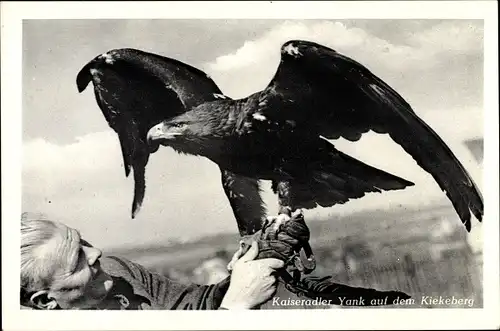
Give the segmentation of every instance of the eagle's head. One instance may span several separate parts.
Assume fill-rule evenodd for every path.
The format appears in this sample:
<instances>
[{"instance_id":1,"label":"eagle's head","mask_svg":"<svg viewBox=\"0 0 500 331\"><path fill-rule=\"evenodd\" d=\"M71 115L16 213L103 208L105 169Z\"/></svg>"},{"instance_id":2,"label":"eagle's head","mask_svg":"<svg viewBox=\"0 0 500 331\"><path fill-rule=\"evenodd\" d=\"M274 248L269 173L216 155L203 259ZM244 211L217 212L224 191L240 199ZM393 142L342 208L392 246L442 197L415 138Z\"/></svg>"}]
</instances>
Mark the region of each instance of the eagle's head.
<instances>
[{"instance_id":1,"label":"eagle's head","mask_svg":"<svg viewBox=\"0 0 500 331\"><path fill-rule=\"evenodd\" d=\"M148 131L147 135L147 139L150 144L158 143L167 144L171 143L180 142L187 139L191 135L191 131L190 124L186 122L178 121L173 121L169 120L167 121L163 121L158 124L154 126Z\"/></svg>"},{"instance_id":2,"label":"eagle's head","mask_svg":"<svg viewBox=\"0 0 500 331\"><path fill-rule=\"evenodd\" d=\"M150 129L147 134L147 139L150 144L160 143L165 146L169 146L179 151L191 154L205 154L204 149L216 145L216 140L220 140L221 136L220 125L221 119L215 116L216 112L206 112L201 110L187 112L168 120L163 121Z\"/></svg>"}]
</instances>

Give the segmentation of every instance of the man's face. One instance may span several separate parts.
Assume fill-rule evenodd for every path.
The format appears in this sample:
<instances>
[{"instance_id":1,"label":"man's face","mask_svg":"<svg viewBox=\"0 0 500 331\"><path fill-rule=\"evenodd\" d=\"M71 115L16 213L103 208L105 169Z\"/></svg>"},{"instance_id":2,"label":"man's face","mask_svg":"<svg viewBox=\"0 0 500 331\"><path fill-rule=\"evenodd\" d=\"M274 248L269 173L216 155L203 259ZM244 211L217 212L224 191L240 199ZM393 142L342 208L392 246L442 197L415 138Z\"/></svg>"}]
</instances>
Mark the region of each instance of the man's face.
<instances>
[{"instance_id":1,"label":"man's face","mask_svg":"<svg viewBox=\"0 0 500 331\"><path fill-rule=\"evenodd\" d=\"M62 224L58 224L54 236L37 250L38 259L46 259L54 268L49 290L47 295L49 300L55 300L61 309L84 309L94 307L104 299L111 288L113 284L111 277L102 270L100 264L99 259L103 253L100 250L93 247L87 242L82 239L77 231Z\"/></svg>"}]
</instances>

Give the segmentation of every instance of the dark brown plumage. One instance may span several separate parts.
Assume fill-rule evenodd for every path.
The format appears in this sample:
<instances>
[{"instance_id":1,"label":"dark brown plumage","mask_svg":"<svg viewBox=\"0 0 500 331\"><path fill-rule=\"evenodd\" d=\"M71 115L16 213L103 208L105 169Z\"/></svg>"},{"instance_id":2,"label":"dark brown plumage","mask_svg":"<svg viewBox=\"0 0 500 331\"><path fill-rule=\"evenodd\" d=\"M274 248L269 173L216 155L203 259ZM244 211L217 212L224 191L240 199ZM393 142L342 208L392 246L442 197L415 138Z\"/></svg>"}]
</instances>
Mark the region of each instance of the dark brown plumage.
<instances>
[{"instance_id":1,"label":"dark brown plumage","mask_svg":"<svg viewBox=\"0 0 500 331\"><path fill-rule=\"evenodd\" d=\"M324 46L306 41L289 41L282 46L280 64L274 77L265 89L240 100L233 100L223 95L215 83L203 72L182 62L154 54L132 49L117 49L98 56L86 65L77 75L77 86L81 93L92 80L97 102L110 127L118 134L122 151L126 176L133 168L135 184L132 218L139 212L145 192L145 170L150 154L157 150L159 141L182 153L204 156L219 164L223 187L236 218L241 235L250 234L260 229L266 211L260 195L260 179L271 179L281 207L302 208L326 207L364 196L368 192L403 189L414 184L365 164L337 150L327 139L342 137L354 141L370 130L380 133L386 133L409 153L424 170L430 173L449 198L467 230L471 227L471 212L481 222L483 213L483 201L480 193L470 176L439 136L419 118L399 94L359 63ZM147 142L148 131L151 139Z\"/></svg>"},{"instance_id":2,"label":"dark brown plumage","mask_svg":"<svg viewBox=\"0 0 500 331\"><path fill-rule=\"evenodd\" d=\"M471 212L481 222L483 213L483 201L480 193L472 179L453 153L435 132L415 114L411 107L399 94L359 63L324 46L306 41L289 41L281 47L281 62L273 79L265 89L240 100L217 100L203 103L172 119L164 121L151 129L148 134L150 141L172 147L180 152L207 157L224 169L248 178L273 180L273 190L278 194L281 207L301 208L326 207L363 197L368 192L403 189L413 183L365 164L339 151L327 140L342 137L352 141L358 140L368 130L387 134L417 161L420 167L432 175L442 190L446 192L467 230L471 228Z\"/></svg>"}]
</instances>

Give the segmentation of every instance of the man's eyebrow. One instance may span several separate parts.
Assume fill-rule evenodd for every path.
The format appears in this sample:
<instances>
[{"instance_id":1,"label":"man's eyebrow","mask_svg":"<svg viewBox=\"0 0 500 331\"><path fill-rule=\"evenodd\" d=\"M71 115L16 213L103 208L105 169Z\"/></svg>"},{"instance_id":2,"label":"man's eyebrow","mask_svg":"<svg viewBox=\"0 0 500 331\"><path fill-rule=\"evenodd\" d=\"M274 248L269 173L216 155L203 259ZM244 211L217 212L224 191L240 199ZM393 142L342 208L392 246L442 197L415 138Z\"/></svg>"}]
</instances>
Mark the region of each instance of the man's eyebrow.
<instances>
[{"instance_id":1,"label":"man's eyebrow","mask_svg":"<svg viewBox=\"0 0 500 331\"><path fill-rule=\"evenodd\" d=\"M77 247L78 251L76 252L75 257L72 262L71 265L71 272L75 272L78 267L80 263L81 252L82 252L80 247Z\"/></svg>"},{"instance_id":2,"label":"man's eyebrow","mask_svg":"<svg viewBox=\"0 0 500 331\"><path fill-rule=\"evenodd\" d=\"M78 238L78 243L79 243L82 237L80 232L78 230L74 230L76 234L76 238Z\"/></svg>"}]
</instances>

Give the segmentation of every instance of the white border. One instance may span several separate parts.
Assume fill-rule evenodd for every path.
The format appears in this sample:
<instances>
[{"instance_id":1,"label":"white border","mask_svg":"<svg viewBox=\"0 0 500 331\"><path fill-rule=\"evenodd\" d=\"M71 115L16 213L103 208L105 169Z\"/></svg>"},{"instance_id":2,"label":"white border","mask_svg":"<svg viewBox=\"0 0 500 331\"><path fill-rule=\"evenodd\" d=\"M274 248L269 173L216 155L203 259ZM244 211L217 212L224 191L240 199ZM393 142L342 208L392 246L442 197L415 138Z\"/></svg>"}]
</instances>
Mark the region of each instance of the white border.
<instances>
[{"instance_id":1,"label":"white border","mask_svg":"<svg viewBox=\"0 0 500 331\"><path fill-rule=\"evenodd\" d=\"M422 328L445 329L463 329L498 328L500 324L499 311L499 255L498 131L498 10L496 1L398 2L394 1L378 2L365 2L146 2L68 2L64 3L46 2L1 2L1 16L2 132L2 313L4 330L99 330L112 329L129 330L150 329L351 329L410 329ZM21 124L22 104L21 91L22 19L75 19L80 18L304 18L375 18L398 19L421 18L450 19L485 19L485 103L485 144L484 177L491 186L484 186L485 209L484 226L484 309L434 309L300 310L278 310L238 312L226 311L206 312L185 312L155 311L131 312L89 311L75 312L67 311L47 312L20 310L17 303L19 284L18 267L19 263L18 248L19 219L21 208Z\"/></svg>"}]
</instances>

